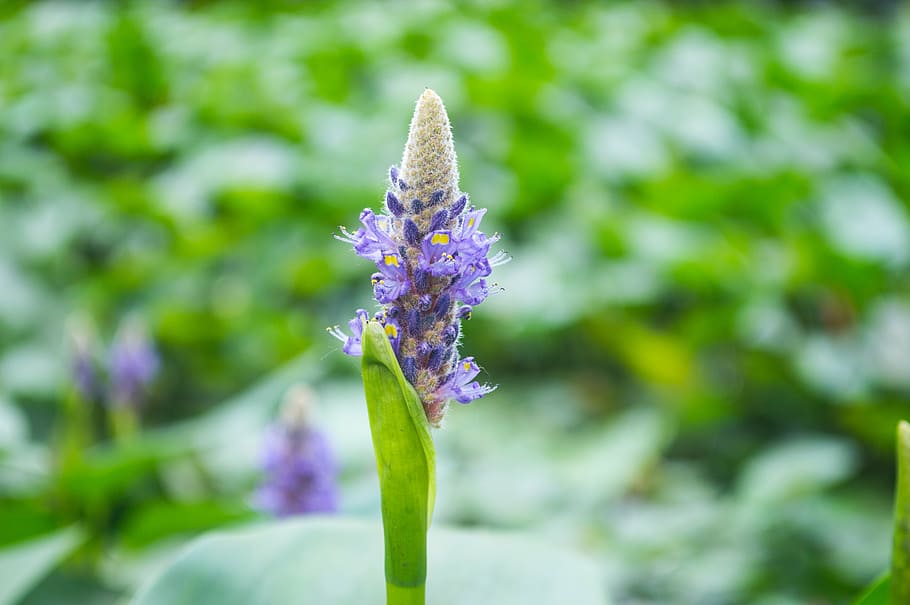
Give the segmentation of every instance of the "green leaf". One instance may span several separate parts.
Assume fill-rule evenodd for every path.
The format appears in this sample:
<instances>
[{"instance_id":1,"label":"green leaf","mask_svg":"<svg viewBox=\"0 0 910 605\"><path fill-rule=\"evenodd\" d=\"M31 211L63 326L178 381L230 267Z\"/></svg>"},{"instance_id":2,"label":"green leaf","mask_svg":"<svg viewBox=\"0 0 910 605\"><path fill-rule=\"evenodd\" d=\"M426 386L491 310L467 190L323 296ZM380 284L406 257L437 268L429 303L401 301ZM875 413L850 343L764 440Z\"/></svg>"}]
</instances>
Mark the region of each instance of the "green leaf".
<instances>
[{"instance_id":1,"label":"green leaf","mask_svg":"<svg viewBox=\"0 0 910 605\"><path fill-rule=\"evenodd\" d=\"M150 503L141 507L128 517L120 534L124 546L133 549L140 549L168 537L183 534L197 534L216 527L251 519L255 513L241 503L232 503L213 500L191 502L170 502L162 501Z\"/></svg>"},{"instance_id":2,"label":"green leaf","mask_svg":"<svg viewBox=\"0 0 910 605\"><path fill-rule=\"evenodd\" d=\"M898 424L897 437L897 483L895 501L895 516L891 574L891 595L893 603L910 603L910 423L903 421Z\"/></svg>"},{"instance_id":3,"label":"green leaf","mask_svg":"<svg viewBox=\"0 0 910 605\"><path fill-rule=\"evenodd\" d=\"M890 591L890 575L886 573L876 580L867 588L866 592L855 601L853 605L890 605L891 602L889 597Z\"/></svg>"},{"instance_id":4,"label":"green leaf","mask_svg":"<svg viewBox=\"0 0 910 605\"><path fill-rule=\"evenodd\" d=\"M215 533L195 541L166 570L138 593L132 605L257 605L261 604L378 605L383 603L381 559L383 546L378 525L367 521L312 517L264 524L233 531ZM604 589L596 564L577 553L539 543L520 535L471 530L435 528L429 532L429 565L428 602L437 605L605 605Z\"/></svg>"},{"instance_id":5,"label":"green leaf","mask_svg":"<svg viewBox=\"0 0 910 605\"><path fill-rule=\"evenodd\" d=\"M81 540L81 532L72 527L0 550L0 587L0 605L11 605L17 602L46 575L55 567L57 563L76 548Z\"/></svg>"},{"instance_id":6,"label":"green leaf","mask_svg":"<svg viewBox=\"0 0 910 605\"><path fill-rule=\"evenodd\" d=\"M164 464L177 460L189 453L192 447L191 443L147 437L140 437L128 443L116 444L107 443L96 446L85 452L83 460L77 465L64 469L59 479L67 494L76 495L94 503L103 503L121 495L138 485L153 478Z\"/></svg>"},{"instance_id":7,"label":"green leaf","mask_svg":"<svg viewBox=\"0 0 910 605\"><path fill-rule=\"evenodd\" d=\"M389 603L421 603L426 579L426 534L431 518L435 495L435 453L425 413L419 397L402 373L385 332L379 322L367 322L364 327L362 368L365 392L380 484L382 517L385 537L385 566Z\"/></svg>"}]
</instances>

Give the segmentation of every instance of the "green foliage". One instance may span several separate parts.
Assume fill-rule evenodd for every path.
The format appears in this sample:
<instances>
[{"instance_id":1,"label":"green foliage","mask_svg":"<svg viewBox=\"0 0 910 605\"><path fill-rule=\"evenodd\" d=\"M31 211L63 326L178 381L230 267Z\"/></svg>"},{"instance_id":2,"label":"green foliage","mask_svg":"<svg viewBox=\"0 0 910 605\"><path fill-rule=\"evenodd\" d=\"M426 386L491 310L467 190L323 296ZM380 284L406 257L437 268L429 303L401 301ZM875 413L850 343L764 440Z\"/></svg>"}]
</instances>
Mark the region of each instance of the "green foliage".
<instances>
[{"instance_id":1,"label":"green foliage","mask_svg":"<svg viewBox=\"0 0 910 605\"><path fill-rule=\"evenodd\" d=\"M379 526L361 521L316 519L266 524L238 531L210 535L192 544L177 560L138 594L133 605L188 605L270 603L317 603L379 605L384 603L381 565L383 545ZM519 604L560 605L569 602L581 605L603 605L600 575L588 559L520 537L492 532L435 528L430 532L428 602L440 605L504 605Z\"/></svg>"},{"instance_id":2,"label":"green foliage","mask_svg":"<svg viewBox=\"0 0 910 605\"><path fill-rule=\"evenodd\" d=\"M0 545L12 545L77 523L87 540L27 597L38 603L74 593L101 605L121 600L187 538L210 527L247 520L261 433L288 384L307 380L321 396L320 417L341 456L344 513L377 517L380 507L366 414L353 366L322 331L369 304L368 268L329 236L366 206L379 207L386 168L397 160L414 97L427 85L445 97L458 142L462 181L516 260L496 270L505 293L490 299L465 331L465 346L502 386L486 401L453 411L436 437L440 495L435 516L444 523L537 531L595 553L617 600L649 604L845 603L886 566L889 551L893 429L910 395L910 142L905 133L910 107L910 13L902 5L883 15L830 4L616 2L506 2L465 4L263 3L6 3L0 10ZM75 410L87 427L63 426L69 385L63 331L74 312L92 317L103 341L130 311L144 317L163 355L163 370L131 444L114 444L96 406ZM232 397L289 360L296 360L256 390Z\"/></svg>"}]
</instances>

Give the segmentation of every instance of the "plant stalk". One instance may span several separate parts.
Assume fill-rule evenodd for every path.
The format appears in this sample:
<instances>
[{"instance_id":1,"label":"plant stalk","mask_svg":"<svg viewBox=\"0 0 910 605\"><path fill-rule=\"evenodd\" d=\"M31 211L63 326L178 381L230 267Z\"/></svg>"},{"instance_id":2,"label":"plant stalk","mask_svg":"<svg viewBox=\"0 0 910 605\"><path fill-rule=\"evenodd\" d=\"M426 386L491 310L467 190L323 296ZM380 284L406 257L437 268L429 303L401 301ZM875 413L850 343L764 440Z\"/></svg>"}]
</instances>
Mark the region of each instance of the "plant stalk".
<instances>
[{"instance_id":1,"label":"plant stalk","mask_svg":"<svg viewBox=\"0 0 910 605\"><path fill-rule=\"evenodd\" d=\"M895 604L910 603L910 423L902 421L898 424L897 437L897 480L895 500L895 516L892 557L891 582L891 602Z\"/></svg>"}]
</instances>

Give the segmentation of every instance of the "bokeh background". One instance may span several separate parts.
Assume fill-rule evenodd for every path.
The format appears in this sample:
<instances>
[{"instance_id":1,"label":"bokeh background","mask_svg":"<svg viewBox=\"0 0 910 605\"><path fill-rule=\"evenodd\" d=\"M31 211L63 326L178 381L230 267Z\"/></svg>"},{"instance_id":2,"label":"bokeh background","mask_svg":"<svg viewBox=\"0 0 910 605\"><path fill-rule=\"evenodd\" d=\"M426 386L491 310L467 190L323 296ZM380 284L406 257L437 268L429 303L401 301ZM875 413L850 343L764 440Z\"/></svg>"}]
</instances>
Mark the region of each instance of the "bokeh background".
<instances>
[{"instance_id":1,"label":"bokeh background","mask_svg":"<svg viewBox=\"0 0 910 605\"><path fill-rule=\"evenodd\" d=\"M353 226L362 207L380 208L388 166L399 161L413 104L425 86L442 95L452 119L464 190L489 211L484 226L500 231L513 261L496 272L505 291L478 308L465 329L464 351L477 357L500 390L475 404L453 408L437 437L440 470L437 522L519 530L583 550L602 563L614 602L625 604L842 604L886 566L889 554L894 423L910 414L910 10L898 3L498 2L444 3L7 2L0 7L0 545L14 549L46 536L66 546L31 569L23 603L119 603L201 531L260 518L249 503L260 477L257 454L287 386L303 381L318 395L317 423L329 435L341 465L342 514L377 517L378 491L356 363L324 331L370 303L369 266L331 236L341 224ZM141 433L115 445L98 406L73 411L71 326L92 326L100 349L126 318L145 324L162 364L141 416ZM67 437L80 413L90 431L75 450Z\"/></svg>"}]
</instances>

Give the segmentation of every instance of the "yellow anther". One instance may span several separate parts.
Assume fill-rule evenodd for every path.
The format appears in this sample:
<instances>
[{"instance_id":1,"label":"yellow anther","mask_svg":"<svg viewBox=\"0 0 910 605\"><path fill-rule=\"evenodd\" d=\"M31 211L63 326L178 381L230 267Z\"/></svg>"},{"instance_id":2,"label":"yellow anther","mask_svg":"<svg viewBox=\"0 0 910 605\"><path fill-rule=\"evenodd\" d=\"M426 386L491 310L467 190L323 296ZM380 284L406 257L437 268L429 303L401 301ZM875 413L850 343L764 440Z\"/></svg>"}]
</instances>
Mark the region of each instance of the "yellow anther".
<instances>
[{"instance_id":1,"label":"yellow anther","mask_svg":"<svg viewBox=\"0 0 910 605\"><path fill-rule=\"evenodd\" d=\"M399 261L397 255L385 255L384 261L387 266L392 265L399 267Z\"/></svg>"},{"instance_id":2,"label":"yellow anther","mask_svg":"<svg viewBox=\"0 0 910 605\"><path fill-rule=\"evenodd\" d=\"M450 241L448 233L435 233L431 239L431 245L447 245Z\"/></svg>"},{"instance_id":3,"label":"yellow anther","mask_svg":"<svg viewBox=\"0 0 910 605\"><path fill-rule=\"evenodd\" d=\"M468 226L469 228L472 227L475 222L475 218L473 217L471 217L468 222Z\"/></svg>"},{"instance_id":4,"label":"yellow anther","mask_svg":"<svg viewBox=\"0 0 910 605\"><path fill-rule=\"evenodd\" d=\"M464 362L463 364L464 370L469 371L470 371L471 367L471 366L470 362Z\"/></svg>"},{"instance_id":5,"label":"yellow anther","mask_svg":"<svg viewBox=\"0 0 910 605\"><path fill-rule=\"evenodd\" d=\"M397 337L398 333L398 331L395 325L391 324L386 324L385 329L386 334L390 336L391 337Z\"/></svg>"}]
</instances>

